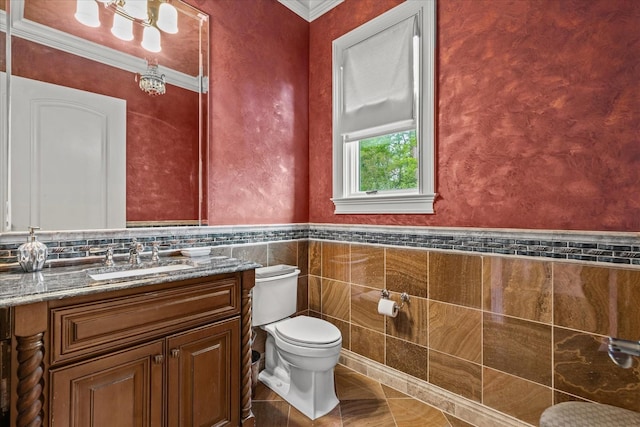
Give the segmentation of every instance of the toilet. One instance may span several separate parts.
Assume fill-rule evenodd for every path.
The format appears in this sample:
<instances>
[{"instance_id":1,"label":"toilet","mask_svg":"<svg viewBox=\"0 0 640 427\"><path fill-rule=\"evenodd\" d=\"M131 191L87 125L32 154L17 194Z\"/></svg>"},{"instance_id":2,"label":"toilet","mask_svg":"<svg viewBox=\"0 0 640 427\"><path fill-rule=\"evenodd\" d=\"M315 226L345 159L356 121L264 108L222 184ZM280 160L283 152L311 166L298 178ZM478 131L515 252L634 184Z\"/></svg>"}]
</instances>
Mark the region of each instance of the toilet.
<instances>
[{"instance_id":1,"label":"toilet","mask_svg":"<svg viewBox=\"0 0 640 427\"><path fill-rule=\"evenodd\" d=\"M335 393L334 380L334 369L338 361L342 342L342 337L339 329L327 321L307 316L291 317L296 311L298 269L292 266L278 265L267 267L257 268L255 286L252 291L252 326L264 329L267 333L265 356L265 369L259 373L258 379L310 419L314 420L330 412L339 402Z\"/></svg>"}]
</instances>

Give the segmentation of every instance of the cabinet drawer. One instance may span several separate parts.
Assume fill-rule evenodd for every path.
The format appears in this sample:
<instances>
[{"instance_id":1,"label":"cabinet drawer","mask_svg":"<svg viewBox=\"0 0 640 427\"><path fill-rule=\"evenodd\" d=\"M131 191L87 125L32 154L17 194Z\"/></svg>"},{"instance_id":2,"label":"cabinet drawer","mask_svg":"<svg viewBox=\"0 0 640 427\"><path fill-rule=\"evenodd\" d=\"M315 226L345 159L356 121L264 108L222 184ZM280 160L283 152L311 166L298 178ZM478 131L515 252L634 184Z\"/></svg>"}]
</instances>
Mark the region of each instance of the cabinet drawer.
<instances>
[{"instance_id":1,"label":"cabinet drawer","mask_svg":"<svg viewBox=\"0 0 640 427\"><path fill-rule=\"evenodd\" d=\"M139 294L50 309L50 319L52 327L52 340L51 344L52 364L122 347L196 326L238 314L240 310L240 285L236 277L224 279L203 281L173 288Z\"/></svg>"}]
</instances>

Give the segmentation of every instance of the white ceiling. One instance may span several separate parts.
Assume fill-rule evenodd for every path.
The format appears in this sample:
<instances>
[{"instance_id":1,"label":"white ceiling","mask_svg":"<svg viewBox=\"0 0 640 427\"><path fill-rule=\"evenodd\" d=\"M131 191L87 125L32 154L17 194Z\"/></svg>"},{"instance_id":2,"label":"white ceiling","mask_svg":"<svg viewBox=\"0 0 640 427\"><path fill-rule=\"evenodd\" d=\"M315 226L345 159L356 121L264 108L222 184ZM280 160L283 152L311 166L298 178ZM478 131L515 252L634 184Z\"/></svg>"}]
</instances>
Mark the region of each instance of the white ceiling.
<instances>
[{"instance_id":1,"label":"white ceiling","mask_svg":"<svg viewBox=\"0 0 640 427\"><path fill-rule=\"evenodd\" d=\"M345 0L277 0L281 3L309 22L310 22L344 1Z\"/></svg>"}]
</instances>

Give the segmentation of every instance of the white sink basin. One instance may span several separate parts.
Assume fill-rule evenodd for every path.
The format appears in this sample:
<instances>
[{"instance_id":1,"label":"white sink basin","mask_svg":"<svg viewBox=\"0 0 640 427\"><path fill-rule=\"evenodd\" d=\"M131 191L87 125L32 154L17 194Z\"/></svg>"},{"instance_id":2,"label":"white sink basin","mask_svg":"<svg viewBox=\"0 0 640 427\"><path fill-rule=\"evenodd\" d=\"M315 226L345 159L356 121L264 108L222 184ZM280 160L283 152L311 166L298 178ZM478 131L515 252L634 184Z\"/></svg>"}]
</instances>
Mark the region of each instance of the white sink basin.
<instances>
[{"instance_id":1,"label":"white sink basin","mask_svg":"<svg viewBox=\"0 0 640 427\"><path fill-rule=\"evenodd\" d=\"M185 264L174 264L170 265L136 269L130 269L104 273L92 274L88 275L95 280L109 280L130 277L148 275L168 272L193 268L193 266Z\"/></svg>"}]
</instances>

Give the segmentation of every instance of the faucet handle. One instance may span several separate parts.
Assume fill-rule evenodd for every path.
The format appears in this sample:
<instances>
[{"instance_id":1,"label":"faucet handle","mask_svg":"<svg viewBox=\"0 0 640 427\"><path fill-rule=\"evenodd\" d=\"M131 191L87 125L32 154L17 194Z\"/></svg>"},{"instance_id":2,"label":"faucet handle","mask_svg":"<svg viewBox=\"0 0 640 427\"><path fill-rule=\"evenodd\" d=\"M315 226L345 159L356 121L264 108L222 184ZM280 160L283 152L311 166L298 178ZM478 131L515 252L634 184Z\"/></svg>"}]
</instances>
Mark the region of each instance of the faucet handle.
<instances>
[{"instance_id":1,"label":"faucet handle","mask_svg":"<svg viewBox=\"0 0 640 427\"><path fill-rule=\"evenodd\" d=\"M138 239L134 237L131 242L129 249L129 263L135 265L140 264L140 260L139 255L144 249L144 245L136 240Z\"/></svg>"},{"instance_id":2,"label":"faucet handle","mask_svg":"<svg viewBox=\"0 0 640 427\"><path fill-rule=\"evenodd\" d=\"M143 243L137 241L137 238L132 238L132 240L130 246L130 254L133 254L138 255L142 252L144 251L145 247Z\"/></svg>"},{"instance_id":3,"label":"faucet handle","mask_svg":"<svg viewBox=\"0 0 640 427\"><path fill-rule=\"evenodd\" d=\"M113 256L113 248L114 247L110 246L105 248L95 247L89 249L89 253L92 254L99 254L104 253L105 255L104 265L109 267L114 265Z\"/></svg>"},{"instance_id":4,"label":"faucet handle","mask_svg":"<svg viewBox=\"0 0 640 427\"><path fill-rule=\"evenodd\" d=\"M171 245L167 243L163 243L155 241L153 242L152 243L152 254L151 261L159 261L159 251L160 247L167 248L171 246Z\"/></svg>"}]
</instances>

